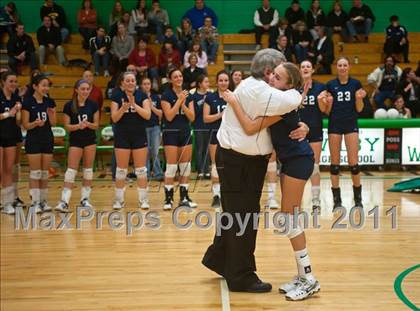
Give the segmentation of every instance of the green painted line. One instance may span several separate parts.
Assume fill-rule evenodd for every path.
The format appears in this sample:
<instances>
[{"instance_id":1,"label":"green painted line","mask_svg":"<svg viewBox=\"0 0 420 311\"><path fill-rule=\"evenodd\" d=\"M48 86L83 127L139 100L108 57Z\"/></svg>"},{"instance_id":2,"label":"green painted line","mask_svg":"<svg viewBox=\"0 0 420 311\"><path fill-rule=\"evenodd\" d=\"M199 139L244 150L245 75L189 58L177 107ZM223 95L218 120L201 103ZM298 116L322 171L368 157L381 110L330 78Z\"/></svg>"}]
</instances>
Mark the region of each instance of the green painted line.
<instances>
[{"instance_id":1,"label":"green painted line","mask_svg":"<svg viewBox=\"0 0 420 311\"><path fill-rule=\"evenodd\" d=\"M406 305L411 309L414 310L419 311L420 309L411 302L404 294L401 287L403 281L406 276L415 270L419 268L420 268L420 264L419 264L409 268L398 275L394 282L394 290L399 299Z\"/></svg>"}]
</instances>

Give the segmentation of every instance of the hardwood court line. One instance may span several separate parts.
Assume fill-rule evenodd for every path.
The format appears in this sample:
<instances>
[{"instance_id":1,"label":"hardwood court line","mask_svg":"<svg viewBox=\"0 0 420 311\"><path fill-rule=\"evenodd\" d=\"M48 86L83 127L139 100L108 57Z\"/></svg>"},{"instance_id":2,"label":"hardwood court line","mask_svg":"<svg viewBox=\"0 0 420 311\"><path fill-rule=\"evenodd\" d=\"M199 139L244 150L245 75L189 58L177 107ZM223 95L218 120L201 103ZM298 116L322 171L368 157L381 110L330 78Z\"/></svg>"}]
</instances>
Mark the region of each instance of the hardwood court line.
<instances>
[{"instance_id":1,"label":"hardwood court line","mask_svg":"<svg viewBox=\"0 0 420 311\"><path fill-rule=\"evenodd\" d=\"M221 294L222 310L223 311L230 311L230 305L229 290L225 279L223 277L220 281Z\"/></svg>"},{"instance_id":2,"label":"hardwood court line","mask_svg":"<svg viewBox=\"0 0 420 311\"><path fill-rule=\"evenodd\" d=\"M414 266L407 269L398 275L394 283L394 290L399 299L407 306L411 309L414 310L420 310L420 309L411 302L405 295L402 290L402 283L404 279L408 274L417 269L420 268L420 264Z\"/></svg>"}]
</instances>

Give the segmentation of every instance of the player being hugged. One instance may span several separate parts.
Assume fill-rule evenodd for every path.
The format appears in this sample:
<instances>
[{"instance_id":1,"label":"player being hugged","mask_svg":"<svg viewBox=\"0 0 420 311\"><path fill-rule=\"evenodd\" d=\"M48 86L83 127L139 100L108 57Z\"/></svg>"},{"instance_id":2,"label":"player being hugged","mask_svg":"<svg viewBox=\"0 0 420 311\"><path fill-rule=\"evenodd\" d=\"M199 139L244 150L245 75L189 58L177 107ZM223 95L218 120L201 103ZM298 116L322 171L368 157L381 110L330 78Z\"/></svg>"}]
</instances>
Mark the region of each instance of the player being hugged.
<instances>
[{"instance_id":1,"label":"player being hugged","mask_svg":"<svg viewBox=\"0 0 420 311\"><path fill-rule=\"evenodd\" d=\"M15 187L13 177L14 169L18 150L17 146L20 141L20 121L21 115L20 111L22 106L20 97L16 94L18 83L16 74L9 72L4 72L1 76L0 105L0 156L1 178L1 200L2 212L6 214L14 214L15 212L14 204L15 196Z\"/></svg>"},{"instance_id":2,"label":"player being hugged","mask_svg":"<svg viewBox=\"0 0 420 311\"><path fill-rule=\"evenodd\" d=\"M96 152L96 133L99 123L99 111L98 104L88 98L92 87L88 81L81 79L76 82L74 88L74 92L72 100L66 103L63 110L64 115L63 120L64 126L69 133L68 166L64 176L64 187L62 191L61 199L55 209L62 212L69 212L69 203L71 196L73 187L78 170L80 161L83 156L83 181L81 189L81 198L80 205L83 207L92 207L89 201L93 176L93 164Z\"/></svg>"},{"instance_id":3,"label":"player being hugged","mask_svg":"<svg viewBox=\"0 0 420 311\"><path fill-rule=\"evenodd\" d=\"M31 207L33 207L37 213L42 212L50 211L51 209L47 202L48 196L48 180L50 164L53 156L54 142L53 133L51 127L56 125L56 106L54 101L48 94L50 87L50 80L45 76L41 74L34 77L32 83L33 95L25 98L23 102L22 113L22 123L27 132L25 143L25 149L28 159L30 172L29 177L29 191L32 202Z\"/></svg>"},{"instance_id":4,"label":"player being hugged","mask_svg":"<svg viewBox=\"0 0 420 311\"><path fill-rule=\"evenodd\" d=\"M219 177L217 171L215 157L216 159L216 149L218 144L217 133L220 126L223 114L227 104L223 98L223 94L229 87L231 83L229 74L223 70L217 73L216 77L217 91L208 95L205 100L203 111L203 119L210 131L210 138L209 149L211 161L211 173L213 197L211 206L218 209L221 205L220 186Z\"/></svg>"},{"instance_id":5,"label":"player being hugged","mask_svg":"<svg viewBox=\"0 0 420 311\"><path fill-rule=\"evenodd\" d=\"M318 95L325 90L325 85L313 80L312 77L314 70L312 63L307 59L300 64L300 72L305 84L308 84L309 89L307 94L303 101L303 108L298 111L302 121L308 125L310 130L307 138L314 153L314 159L315 161L314 168L311 179L312 205L313 209L320 208L321 201L320 200L320 170L319 165L323 139L322 120L322 113L325 112L325 106L318 102Z\"/></svg>"},{"instance_id":6,"label":"player being hugged","mask_svg":"<svg viewBox=\"0 0 420 311\"><path fill-rule=\"evenodd\" d=\"M358 118L358 113L362 111L364 105L363 100L366 95L359 80L354 79L349 76L349 71L350 67L349 60L345 57L340 57L337 61L337 78L328 82L326 86L327 90L321 93L318 98L319 103L325 106L325 111L329 116L328 136L331 159L330 171L334 204L334 208L342 206L341 194L339 183L340 161L340 152L343 135L347 151L348 163L352 176L354 199L355 206L363 207L362 200L360 177L360 170L358 165L359 131L357 122Z\"/></svg>"},{"instance_id":7,"label":"player being hugged","mask_svg":"<svg viewBox=\"0 0 420 311\"><path fill-rule=\"evenodd\" d=\"M139 207L146 210L150 207L148 199L146 159L147 161L147 146L146 123L151 117L150 101L147 95L136 89L136 78L134 74L130 72L122 73L121 86L115 90L111 99L111 115L112 121L115 125L114 138L114 145L117 165L115 183L115 198L113 206L114 209L121 209L124 205L125 181L127 174L130 155L132 154L137 180Z\"/></svg>"},{"instance_id":8,"label":"player being hugged","mask_svg":"<svg viewBox=\"0 0 420 311\"><path fill-rule=\"evenodd\" d=\"M174 200L173 196L174 194L174 180L179 165L180 177L180 205L194 208L198 205L190 199L188 193L189 181L189 177L191 170L192 146L192 142L190 124L195 119L194 104L192 100L186 100L189 96L188 91L182 89L183 81L183 75L179 69L171 69L168 74L171 85L163 92L161 100L161 105L164 117L163 122L163 143L166 159L165 184L165 195L164 210L168 210L172 209Z\"/></svg>"}]
</instances>

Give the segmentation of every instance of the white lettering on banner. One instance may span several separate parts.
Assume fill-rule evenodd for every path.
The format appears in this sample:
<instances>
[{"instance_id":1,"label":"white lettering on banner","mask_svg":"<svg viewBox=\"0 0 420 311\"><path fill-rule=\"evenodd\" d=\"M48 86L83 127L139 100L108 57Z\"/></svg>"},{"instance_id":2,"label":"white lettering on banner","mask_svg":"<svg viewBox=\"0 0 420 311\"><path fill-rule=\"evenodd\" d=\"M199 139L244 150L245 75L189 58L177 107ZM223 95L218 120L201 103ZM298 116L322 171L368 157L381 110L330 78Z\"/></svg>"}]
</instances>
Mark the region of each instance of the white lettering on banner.
<instances>
[{"instance_id":1,"label":"white lettering on banner","mask_svg":"<svg viewBox=\"0 0 420 311\"><path fill-rule=\"evenodd\" d=\"M384 165L384 128L360 128L359 131L359 152L358 150L359 165ZM330 165L330 152L328 142L328 130L323 128L323 139L321 157L320 161L320 165ZM344 165L348 165L348 159L345 144L343 137L340 153L340 164Z\"/></svg>"},{"instance_id":2,"label":"white lettering on banner","mask_svg":"<svg viewBox=\"0 0 420 311\"><path fill-rule=\"evenodd\" d=\"M420 165L420 128L403 128L402 133L402 165Z\"/></svg>"}]
</instances>

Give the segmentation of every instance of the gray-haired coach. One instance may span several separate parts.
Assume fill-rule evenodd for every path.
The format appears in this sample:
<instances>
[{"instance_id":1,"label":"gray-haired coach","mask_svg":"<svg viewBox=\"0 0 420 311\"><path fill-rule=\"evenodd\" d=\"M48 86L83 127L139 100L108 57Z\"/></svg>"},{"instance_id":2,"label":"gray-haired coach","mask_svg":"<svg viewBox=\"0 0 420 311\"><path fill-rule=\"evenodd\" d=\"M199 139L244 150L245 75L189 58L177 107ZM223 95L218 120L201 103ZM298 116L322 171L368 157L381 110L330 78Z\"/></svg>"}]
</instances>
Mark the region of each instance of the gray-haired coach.
<instances>
[{"instance_id":1,"label":"gray-haired coach","mask_svg":"<svg viewBox=\"0 0 420 311\"><path fill-rule=\"evenodd\" d=\"M241 126L232 108L228 106L225 110L217 136L219 144L216 154L216 163L221 185L221 196L223 212L227 213L232 215L233 225L228 227L228 217L222 217L222 225L230 228L221 230L221 234L215 236L213 243L207 250L202 261L205 266L224 277L231 291L256 292L267 292L271 290L271 284L262 282L255 273L256 269L254 254L257 230L253 224L253 219L260 211L260 199L268 162L273 149L270 136L267 129L263 129L255 135L247 135ZM256 53L251 64L251 76L240 83L234 92L243 109L251 119L263 116L276 116L285 114L295 109L300 105L302 98L297 90L281 91L271 87L268 83L274 73L274 69L281 63L286 61L282 53L272 49L264 49ZM237 217L241 217L242 223L248 219L244 234L239 236L240 226Z\"/></svg>"}]
</instances>

